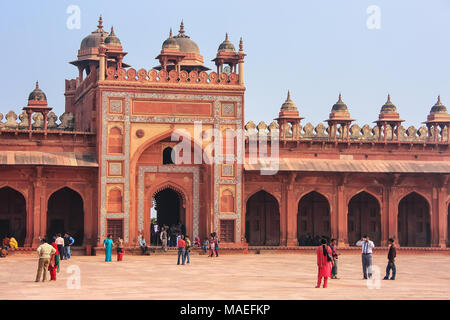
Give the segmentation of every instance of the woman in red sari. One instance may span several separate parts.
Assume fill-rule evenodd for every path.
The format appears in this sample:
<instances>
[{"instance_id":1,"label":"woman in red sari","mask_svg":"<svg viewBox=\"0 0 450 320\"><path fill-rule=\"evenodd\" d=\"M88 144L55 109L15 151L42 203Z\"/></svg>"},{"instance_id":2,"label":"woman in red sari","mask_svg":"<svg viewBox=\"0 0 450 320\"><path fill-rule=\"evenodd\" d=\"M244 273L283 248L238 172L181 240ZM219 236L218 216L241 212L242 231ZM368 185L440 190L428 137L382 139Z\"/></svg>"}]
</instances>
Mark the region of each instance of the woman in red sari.
<instances>
[{"instance_id":1,"label":"woman in red sari","mask_svg":"<svg viewBox=\"0 0 450 320\"><path fill-rule=\"evenodd\" d=\"M50 273L50 280L52 280L56 281L56 272L59 271L60 264L59 263L59 256L58 247L56 243L54 241L51 245L55 248L56 252L56 253L51 256L50 263L48 269Z\"/></svg>"},{"instance_id":2,"label":"woman in red sari","mask_svg":"<svg viewBox=\"0 0 450 320\"><path fill-rule=\"evenodd\" d=\"M323 288L327 288L327 281L330 276L331 278L331 272L332 260L331 256L332 252L331 253L331 248L328 247L326 239L322 239L321 244L317 249L317 255L318 275L318 279L317 283L316 288L320 288L322 276L324 280Z\"/></svg>"}]
</instances>

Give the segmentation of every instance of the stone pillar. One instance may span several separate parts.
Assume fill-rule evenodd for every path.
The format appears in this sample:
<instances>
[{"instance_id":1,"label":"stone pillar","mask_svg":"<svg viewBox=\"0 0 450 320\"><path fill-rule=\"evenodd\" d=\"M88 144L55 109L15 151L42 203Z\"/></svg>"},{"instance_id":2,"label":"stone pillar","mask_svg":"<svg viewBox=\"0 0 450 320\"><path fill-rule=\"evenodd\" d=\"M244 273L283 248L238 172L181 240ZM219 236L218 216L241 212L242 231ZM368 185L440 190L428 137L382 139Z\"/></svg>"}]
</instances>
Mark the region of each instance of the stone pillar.
<instances>
[{"instance_id":1,"label":"stone pillar","mask_svg":"<svg viewBox=\"0 0 450 320\"><path fill-rule=\"evenodd\" d=\"M44 237L46 234L46 220L47 216L45 211L46 207L44 203L44 185L43 180L41 176L42 172L42 167L37 167L37 176L33 183L33 206L31 214L33 214L33 235L32 246L36 246L40 244L39 237Z\"/></svg>"},{"instance_id":2,"label":"stone pillar","mask_svg":"<svg viewBox=\"0 0 450 320\"><path fill-rule=\"evenodd\" d=\"M391 202L390 195L391 189L389 185L384 185L382 193L382 203L380 203L381 230L381 246L388 246L388 239L396 233L393 229L393 226L391 226L391 221L392 223L395 217L391 217L392 210L391 209Z\"/></svg>"},{"instance_id":3,"label":"stone pillar","mask_svg":"<svg viewBox=\"0 0 450 320\"><path fill-rule=\"evenodd\" d=\"M347 211L348 211L347 205L345 200L344 191L344 185L342 184L337 186L337 204L336 204L338 220L338 246L349 246L348 237Z\"/></svg>"},{"instance_id":4,"label":"stone pillar","mask_svg":"<svg viewBox=\"0 0 450 320\"><path fill-rule=\"evenodd\" d=\"M34 234L34 211L33 209L34 207L33 202L34 204L33 198L34 192L33 183L30 182L27 189L26 206L26 237L24 243L24 247L31 247L33 242Z\"/></svg>"},{"instance_id":5,"label":"stone pillar","mask_svg":"<svg viewBox=\"0 0 450 320\"><path fill-rule=\"evenodd\" d=\"M398 227L398 201L396 201L397 197L395 196L397 192L394 188L390 187L385 191L388 192L388 200L387 198L388 206L388 235L389 237L393 237L397 244L398 246L399 244Z\"/></svg>"},{"instance_id":6,"label":"stone pillar","mask_svg":"<svg viewBox=\"0 0 450 320\"><path fill-rule=\"evenodd\" d=\"M92 205L93 185L89 184L86 189L87 191L85 194L85 198L83 198L83 202L84 206L83 208L84 212L84 237L83 242L84 246L93 244L92 241L92 227L93 223L92 218L93 210Z\"/></svg>"},{"instance_id":7,"label":"stone pillar","mask_svg":"<svg viewBox=\"0 0 450 320\"><path fill-rule=\"evenodd\" d=\"M286 223L287 230L286 245L289 246L298 246L297 227L297 219L298 203L296 202L294 190L293 185L288 185L287 191L286 196L287 194L286 201L286 209L287 207L286 218L287 216Z\"/></svg>"},{"instance_id":8,"label":"stone pillar","mask_svg":"<svg viewBox=\"0 0 450 320\"><path fill-rule=\"evenodd\" d=\"M244 65L243 61L241 62L239 62L239 83L240 85L244 85Z\"/></svg>"},{"instance_id":9,"label":"stone pillar","mask_svg":"<svg viewBox=\"0 0 450 320\"><path fill-rule=\"evenodd\" d=\"M448 208L446 202L447 193L447 189L444 187L439 187L438 190L438 219L439 231L438 229L439 237L438 246L442 248L446 248L447 243L448 229L448 218L447 220Z\"/></svg>"},{"instance_id":10,"label":"stone pillar","mask_svg":"<svg viewBox=\"0 0 450 320\"><path fill-rule=\"evenodd\" d=\"M287 218L289 213L288 212L289 208L288 203L288 191L287 180L282 177L281 184L282 184L281 191L281 200L279 204L280 222L280 245L287 245L287 236L288 238L287 231L288 227L287 222L288 224L288 220Z\"/></svg>"}]
</instances>

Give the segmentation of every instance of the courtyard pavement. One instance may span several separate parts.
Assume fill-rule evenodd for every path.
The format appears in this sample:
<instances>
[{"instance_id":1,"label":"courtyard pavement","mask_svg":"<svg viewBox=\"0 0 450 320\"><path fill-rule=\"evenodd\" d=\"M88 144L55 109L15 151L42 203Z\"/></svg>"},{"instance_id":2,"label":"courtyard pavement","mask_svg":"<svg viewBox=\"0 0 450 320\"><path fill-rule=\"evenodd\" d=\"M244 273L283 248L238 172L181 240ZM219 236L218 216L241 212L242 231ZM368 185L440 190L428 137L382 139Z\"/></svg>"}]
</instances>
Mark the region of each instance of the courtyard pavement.
<instances>
[{"instance_id":1,"label":"courtyard pavement","mask_svg":"<svg viewBox=\"0 0 450 320\"><path fill-rule=\"evenodd\" d=\"M192 255L190 265L176 266L176 255L130 256L125 254L123 262L116 262L113 254L113 262L105 263L103 256L74 256L69 260L62 261L62 267L56 282L34 282L38 260L32 256L22 256L18 255L0 259L0 300L21 299L108 299L183 299L203 300L218 299L231 300L250 299L260 300L275 299L450 299L450 255L411 255L399 256L397 260L398 277L395 281L376 281L368 282L362 279L360 254L341 255L339 261L339 280L329 280L328 289L316 289L316 256L311 254L267 254L223 255L218 258L211 258L201 255ZM385 254L374 255L374 267L378 267L383 278L386 264ZM79 282L74 280L79 269Z\"/></svg>"}]
</instances>

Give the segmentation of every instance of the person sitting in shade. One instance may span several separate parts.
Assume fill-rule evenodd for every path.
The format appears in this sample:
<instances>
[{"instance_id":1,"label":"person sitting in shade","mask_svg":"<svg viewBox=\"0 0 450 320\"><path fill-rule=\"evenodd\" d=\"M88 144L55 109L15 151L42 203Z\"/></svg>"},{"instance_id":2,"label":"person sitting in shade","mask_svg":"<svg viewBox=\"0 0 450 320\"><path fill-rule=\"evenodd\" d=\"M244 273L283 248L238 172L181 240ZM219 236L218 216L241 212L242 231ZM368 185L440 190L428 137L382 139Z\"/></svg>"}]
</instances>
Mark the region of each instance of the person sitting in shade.
<instances>
[{"instance_id":1,"label":"person sitting in shade","mask_svg":"<svg viewBox=\"0 0 450 320\"><path fill-rule=\"evenodd\" d=\"M143 235L141 233L138 238L138 242L143 255L145 255L147 253L148 247L147 247L145 239Z\"/></svg>"},{"instance_id":2,"label":"person sitting in shade","mask_svg":"<svg viewBox=\"0 0 450 320\"><path fill-rule=\"evenodd\" d=\"M3 238L2 244L3 242L3 246L8 252L10 245L10 239L7 235L5 238Z\"/></svg>"},{"instance_id":3,"label":"person sitting in shade","mask_svg":"<svg viewBox=\"0 0 450 320\"><path fill-rule=\"evenodd\" d=\"M15 250L18 249L18 243L16 239L12 236L10 239L9 245L11 249Z\"/></svg>"},{"instance_id":4,"label":"person sitting in shade","mask_svg":"<svg viewBox=\"0 0 450 320\"><path fill-rule=\"evenodd\" d=\"M206 254L209 248L209 242L207 238L205 238L202 244L202 248L205 254Z\"/></svg>"}]
</instances>

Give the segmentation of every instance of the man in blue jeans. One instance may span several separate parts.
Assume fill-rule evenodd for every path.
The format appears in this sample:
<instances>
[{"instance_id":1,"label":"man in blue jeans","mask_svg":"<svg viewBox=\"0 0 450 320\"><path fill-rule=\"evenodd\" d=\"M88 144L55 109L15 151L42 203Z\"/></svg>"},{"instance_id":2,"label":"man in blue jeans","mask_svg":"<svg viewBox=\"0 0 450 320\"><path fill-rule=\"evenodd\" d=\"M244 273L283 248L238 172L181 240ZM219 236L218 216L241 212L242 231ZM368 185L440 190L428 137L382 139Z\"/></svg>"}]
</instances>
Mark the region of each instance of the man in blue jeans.
<instances>
[{"instance_id":1,"label":"man in blue jeans","mask_svg":"<svg viewBox=\"0 0 450 320\"><path fill-rule=\"evenodd\" d=\"M182 235L178 241L178 260L177 265L180 265L180 257L182 260L182 265L186 264L185 263L185 257L186 259L185 252L185 248L186 244L185 243L184 238Z\"/></svg>"},{"instance_id":2,"label":"man in blue jeans","mask_svg":"<svg viewBox=\"0 0 450 320\"><path fill-rule=\"evenodd\" d=\"M332 258L334 263L333 264L331 272L332 272L332 276L331 279L340 279L337 277L338 267L338 257L339 253L336 252L337 241L334 237L333 239L331 239L330 247L332 252Z\"/></svg>"},{"instance_id":3,"label":"man in blue jeans","mask_svg":"<svg viewBox=\"0 0 450 320\"><path fill-rule=\"evenodd\" d=\"M386 268L386 274L383 280L388 280L389 278L390 271L392 270L392 276L389 280L395 280L396 274L396 267L395 263L396 251L396 247L394 243L394 240L395 239L391 238L387 241L389 242L388 263L388 264Z\"/></svg>"},{"instance_id":4,"label":"man in blue jeans","mask_svg":"<svg viewBox=\"0 0 450 320\"><path fill-rule=\"evenodd\" d=\"M71 255L71 247L73 244L74 243L74 239L67 233L65 233L64 238L64 253L65 259L70 259Z\"/></svg>"}]
</instances>

